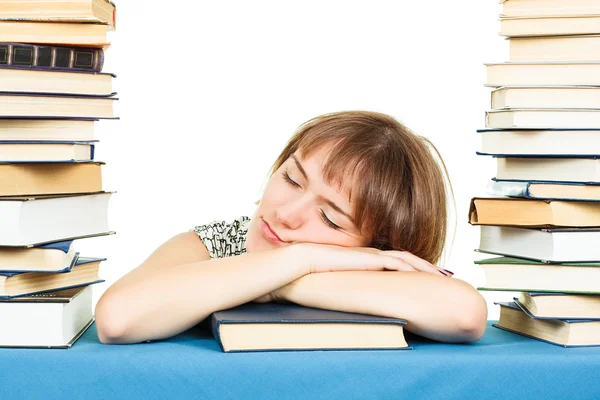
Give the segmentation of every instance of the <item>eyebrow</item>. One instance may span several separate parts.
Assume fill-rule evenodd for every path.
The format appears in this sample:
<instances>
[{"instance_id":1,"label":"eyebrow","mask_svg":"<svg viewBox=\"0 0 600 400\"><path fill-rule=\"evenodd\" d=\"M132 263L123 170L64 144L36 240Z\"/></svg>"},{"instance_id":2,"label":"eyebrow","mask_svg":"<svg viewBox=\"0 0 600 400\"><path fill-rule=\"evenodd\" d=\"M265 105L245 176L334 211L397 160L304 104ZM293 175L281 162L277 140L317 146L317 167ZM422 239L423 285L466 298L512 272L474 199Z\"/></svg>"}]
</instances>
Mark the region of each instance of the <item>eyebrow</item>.
<instances>
[{"instance_id":1,"label":"eyebrow","mask_svg":"<svg viewBox=\"0 0 600 400\"><path fill-rule=\"evenodd\" d=\"M332 208L346 217L354 224L355 224L355 222L351 215L350 215L343 210L339 207L332 201L326 198L324 198L324 199L328 205L332 207ZM291 155L291 157L294 161L297 167L307 182L311 182L310 181L306 172L299 161L298 160L294 155Z\"/></svg>"}]
</instances>

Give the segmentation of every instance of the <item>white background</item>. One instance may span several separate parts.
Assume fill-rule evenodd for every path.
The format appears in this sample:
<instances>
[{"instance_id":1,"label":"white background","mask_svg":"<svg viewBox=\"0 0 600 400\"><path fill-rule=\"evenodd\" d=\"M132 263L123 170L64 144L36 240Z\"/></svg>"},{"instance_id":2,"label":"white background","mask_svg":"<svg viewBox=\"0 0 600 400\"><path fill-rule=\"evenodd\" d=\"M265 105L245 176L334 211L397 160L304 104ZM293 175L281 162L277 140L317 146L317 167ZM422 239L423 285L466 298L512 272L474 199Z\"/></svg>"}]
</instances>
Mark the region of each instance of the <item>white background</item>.
<instances>
[{"instance_id":1,"label":"white background","mask_svg":"<svg viewBox=\"0 0 600 400\"><path fill-rule=\"evenodd\" d=\"M500 6L495 0L431 1L284 1L220 2L172 0L168 2L117 2L117 29L110 37L112 44L106 53L105 72L115 72L119 121L100 121L95 125L98 140L97 159L106 162L103 171L104 190L117 190L110 203L109 220L117 235L75 242L82 255L108 257L101 265L101 276L108 282L95 286L94 301L117 279L140 264L157 247L176 234L216 219L230 220L241 215L251 215L266 181L268 169L298 125L315 116L332 111L360 109L389 113L417 133L431 139L444 157L454 187L457 213L456 237L446 267L473 285L481 284L482 274L472 262L480 256L472 250L478 246L479 229L466 223L470 197L481 194L495 173L495 160L474 155L480 143L476 130L484 127L485 110L489 107L489 88L484 87L486 62L508 61L508 43L498 35ZM510 299L513 294L484 292L490 307L489 319L498 319L498 310L493 301Z\"/></svg>"}]
</instances>

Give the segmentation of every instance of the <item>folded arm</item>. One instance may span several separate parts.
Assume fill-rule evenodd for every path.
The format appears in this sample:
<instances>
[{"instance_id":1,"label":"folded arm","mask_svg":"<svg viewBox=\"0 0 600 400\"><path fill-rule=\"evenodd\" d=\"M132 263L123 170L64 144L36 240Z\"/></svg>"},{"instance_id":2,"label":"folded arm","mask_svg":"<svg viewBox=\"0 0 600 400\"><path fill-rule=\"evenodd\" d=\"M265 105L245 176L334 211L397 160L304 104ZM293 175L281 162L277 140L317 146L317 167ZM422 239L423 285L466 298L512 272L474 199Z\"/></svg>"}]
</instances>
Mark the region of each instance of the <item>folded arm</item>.
<instances>
[{"instance_id":1,"label":"folded arm","mask_svg":"<svg viewBox=\"0 0 600 400\"><path fill-rule=\"evenodd\" d=\"M485 300L475 288L463 281L421 272L369 271L339 271L306 275L274 292L274 296L303 306L400 318L407 320L407 330L422 336L445 342L468 342L480 339L484 335L487 318L487 306Z\"/></svg>"}]
</instances>

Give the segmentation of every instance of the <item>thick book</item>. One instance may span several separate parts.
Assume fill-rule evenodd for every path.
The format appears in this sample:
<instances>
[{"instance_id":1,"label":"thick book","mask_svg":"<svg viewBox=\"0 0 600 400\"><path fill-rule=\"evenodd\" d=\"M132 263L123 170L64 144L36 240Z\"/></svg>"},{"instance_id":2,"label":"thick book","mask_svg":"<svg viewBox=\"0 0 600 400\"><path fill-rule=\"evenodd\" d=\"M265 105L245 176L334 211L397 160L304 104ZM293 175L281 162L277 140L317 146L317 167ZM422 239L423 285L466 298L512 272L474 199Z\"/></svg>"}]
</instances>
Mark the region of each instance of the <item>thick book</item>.
<instances>
[{"instance_id":1,"label":"thick book","mask_svg":"<svg viewBox=\"0 0 600 400\"><path fill-rule=\"evenodd\" d=\"M600 4L595 0L500 0L503 8L501 17L542 17L547 16L564 17L582 15L600 15Z\"/></svg>"},{"instance_id":2,"label":"thick book","mask_svg":"<svg viewBox=\"0 0 600 400\"><path fill-rule=\"evenodd\" d=\"M397 350L409 348L404 336L405 321L401 319L342 312L305 307L293 304L259 303L249 303L230 309L216 312L211 315L211 330L223 352L320 350Z\"/></svg>"},{"instance_id":3,"label":"thick book","mask_svg":"<svg viewBox=\"0 0 600 400\"><path fill-rule=\"evenodd\" d=\"M600 320L579 320L557 319L539 319L529 315L513 302L509 303L495 303L501 306L499 321L493 326L518 334L550 343L567 347L594 346L600 345Z\"/></svg>"},{"instance_id":4,"label":"thick book","mask_svg":"<svg viewBox=\"0 0 600 400\"><path fill-rule=\"evenodd\" d=\"M70 119L0 119L0 140L38 140L42 141L46 140L63 141L95 141L94 124L95 120L91 119L78 119L72 118Z\"/></svg>"},{"instance_id":5,"label":"thick book","mask_svg":"<svg viewBox=\"0 0 600 400\"><path fill-rule=\"evenodd\" d=\"M538 109L570 109L574 108L593 109L600 109L600 86L507 86L494 89L491 93L491 107L493 110L504 109L525 109L529 108Z\"/></svg>"},{"instance_id":6,"label":"thick book","mask_svg":"<svg viewBox=\"0 0 600 400\"><path fill-rule=\"evenodd\" d=\"M597 157L591 156L582 156L576 157L572 155L568 157L497 157L497 168L496 179L507 180L540 181L554 182L595 183L600 183L600 162Z\"/></svg>"},{"instance_id":7,"label":"thick book","mask_svg":"<svg viewBox=\"0 0 600 400\"><path fill-rule=\"evenodd\" d=\"M509 60L512 62L535 62L556 61L573 62L600 61L600 35L581 35L577 36L528 37L520 38L512 38L509 41Z\"/></svg>"},{"instance_id":8,"label":"thick book","mask_svg":"<svg viewBox=\"0 0 600 400\"><path fill-rule=\"evenodd\" d=\"M0 0L0 20L28 21L51 22L80 22L102 24L108 25L114 29L116 25L116 9L115 4L108 0L81 0L75 1L53 0L27 0L26 2L18 0Z\"/></svg>"},{"instance_id":9,"label":"thick book","mask_svg":"<svg viewBox=\"0 0 600 400\"><path fill-rule=\"evenodd\" d=\"M94 48L71 47L57 46L50 46L16 43L0 43L0 68L31 68L64 71L86 71L99 72L103 69L104 53L102 49Z\"/></svg>"},{"instance_id":10,"label":"thick book","mask_svg":"<svg viewBox=\"0 0 600 400\"><path fill-rule=\"evenodd\" d=\"M0 320L3 321L0 331L0 347L60 348L69 349L93 322L93 300L92 285L81 287L59 291L41 293L36 295L0 300Z\"/></svg>"},{"instance_id":11,"label":"thick book","mask_svg":"<svg viewBox=\"0 0 600 400\"><path fill-rule=\"evenodd\" d=\"M555 86L566 85L575 86L579 85L590 86L595 86L600 84L600 63L596 62L524 62L506 62L504 63L489 63L485 64L487 73L486 86L496 87L507 86Z\"/></svg>"},{"instance_id":12,"label":"thick book","mask_svg":"<svg viewBox=\"0 0 600 400\"><path fill-rule=\"evenodd\" d=\"M487 189L488 194L495 196L504 196L545 200L564 200L587 201L600 201L600 185L596 184L557 182L529 181L502 180L492 179Z\"/></svg>"},{"instance_id":13,"label":"thick book","mask_svg":"<svg viewBox=\"0 0 600 400\"><path fill-rule=\"evenodd\" d=\"M101 168L104 163L100 162L82 162L80 163L32 163L0 164L0 196L31 196L102 192L102 173Z\"/></svg>"},{"instance_id":14,"label":"thick book","mask_svg":"<svg viewBox=\"0 0 600 400\"><path fill-rule=\"evenodd\" d=\"M37 272L9 273L0 273L0 298L5 299L31 295L51 291L61 290L104 282L98 275L100 262L107 260L103 258L78 257L74 266L68 271L59 273Z\"/></svg>"},{"instance_id":15,"label":"thick book","mask_svg":"<svg viewBox=\"0 0 600 400\"><path fill-rule=\"evenodd\" d=\"M547 263L584 262L600 262L600 230L592 228L552 229L533 229L490 225L480 227L480 242L478 251L486 253L536 260Z\"/></svg>"},{"instance_id":16,"label":"thick book","mask_svg":"<svg viewBox=\"0 0 600 400\"><path fill-rule=\"evenodd\" d=\"M600 13L597 15L576 15L568 17L508 17L500 18L500 35L510 38L515 37L542 36L579 35L600 34Z\"/></svg>"},{"instance_id":17,"label":"thick book","mask_svg":"<svg viewBox=\"0 0 600 400\"><path fill-rule=\"evenodd\" d=\"M0 246L26 247L83 237L107 234L111 232L108 227L108 205L112 192L100 192L100 193L30 197L0 198Z\"/></svg>"},{"instance_id":18,"label":"thick book","mask_svg":"<svg viewBox=\"0 0 600 400\"><path fill-rule=\"evenodd\" d=\"M476 225L497 225L531 227L600 227L600 202L569 201L553 200L539 200L519 198L494 198L476 197L471 200L469 215L469 223Z\"/></svg>"},{"instance_id":19,"label":"thick book","mask_svg":"<svg viewBox=\"0 0 600 400\"><path fill-rule=\"evenodd\" d=\"M19 163L42 162L75 162L94 161L95 142L52 141L6 141L0 140L0 163Z\"/></svg>"},{"instance_id":20,"label":"thick book","mask_svg":"<svg viewBox=\"0 0 600 400\"><path fill-rule=\"evenodd\" d=\"M515 303L526 310L532 315L538 318L565 319L600 319L600 295L558 293L544 292L521 292L518 298L515 298Z\"/></svg>"},{"instance_id":21,"label":"thick book","mask_svg":"<svg viewBox=\"0 0 600 400\"><path fill-rule=\"evenodd\" d=\"M485 284L481 285L477 290L506 291L516 291L529 292L533 291L542 292L579 293L591 293L600 294L600 263L572 263L550 264L529 260L510 257L496 257L475 261L483 271L485 275Z\"/></svg>"},{"instance_id":22,"label":"thick book","mask_svg":"<svg viewBox=\"0 0 600 400\"><path fill-rule=\"evenodd\" d=\"M543 130L535 129L483 129L477 130L481 139L481 149L479 153L488 155L521 156L580 156L584 155L595 156L600 154L600 128L595 129L547 129Z\"/></svg>"},{"instance_id":23,"label":"thick book","mask_svg":"<svg viewBox=\"0 0 600 400\"><path fill-rule=\"evenodd\" d=\"M66 241L50 243L36 247L28 248L0 247L0 273L7 272L11 273L20 272L52 272L56 273L69 271L75 264L78 254L75 250L72 240Z\"/></svg>"},{"instance_id":24,"label":"thick book","mask_svg":"<svg viewBox=\"0 0 600 400\"><path fill-rule=\"evenodd\" d=\"M113 105L117 98L109 96L105 97L78 95L73 95L35 94L0 92L0 118L20 118L25 117L48 118L73 118L96 119L114 119Z\"/></svg>"},{"instance_id":25,"label":"thick book","mask_svg":"<svg viewBox=\"0 0 600 400\"><path fill-rule=\"evenodd\" d=\"M486 128L499 128L503 129L526 128L536 128L540 129L555 128L570 128L574 129L591 128L596 128L600 126L600 109L591 109L575 108L569 109L547 108L516 108L512 109L502 109L486 111L486 120L485 124Z\"/></svg>"},{"instance_id":26,"label":"thick book","mask_svg":"<svg viewBox=\"0 0 600 400\"><path fill-rule=\"evenodd\" d=\"M100 73L77 71L79 72L70 72L29 69L0 68L0 92L27 93L65 94L99 96L110 96L115 94L112 89L112 81L115 75L108 73Z\"/></svg>"},{"instance_id":27,"label":"thick book","mask_svg":"<svg viewBox=\"0 0 600 400\"><path fill-rule=\"evenodd\" d=\"M40 44L44 44L87 47L100 48L108 48L110 44L107 38L108 25L98 24L72 23L37 22L0 20L0 42Z\"/></svg>"}]
</instances>

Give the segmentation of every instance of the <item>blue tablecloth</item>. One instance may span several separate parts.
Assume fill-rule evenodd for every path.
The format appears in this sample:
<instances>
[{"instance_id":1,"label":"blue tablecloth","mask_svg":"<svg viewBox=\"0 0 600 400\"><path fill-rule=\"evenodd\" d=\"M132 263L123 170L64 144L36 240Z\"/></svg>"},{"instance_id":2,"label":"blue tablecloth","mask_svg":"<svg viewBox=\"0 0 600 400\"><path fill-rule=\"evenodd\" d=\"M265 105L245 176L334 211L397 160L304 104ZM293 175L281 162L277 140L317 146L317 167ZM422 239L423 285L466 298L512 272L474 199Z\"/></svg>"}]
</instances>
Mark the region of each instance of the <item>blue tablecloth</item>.
<instances>
[{"instance_id":1,"label":"blue tablecloth","mask_svg":"<svg viewBox=\"0 0 600 400\"><path fill-rule=\"evenodd\" d=\"M600 399L600 387L595 381L600 373L600 347L567 349L516 335L492 327L490 322L485 337L477 343L465 345L451 345L436 343L420 338L408 337L415 350L393 351L344 351L223 353L207 331L198 327L168 340L132 345L103 345L98 342L95 324L68 350L48 349L0 349L0 366L1 370L0 399L155 399L297 399L464 399L551 398Z\"/></svg>"}]
</instances>

